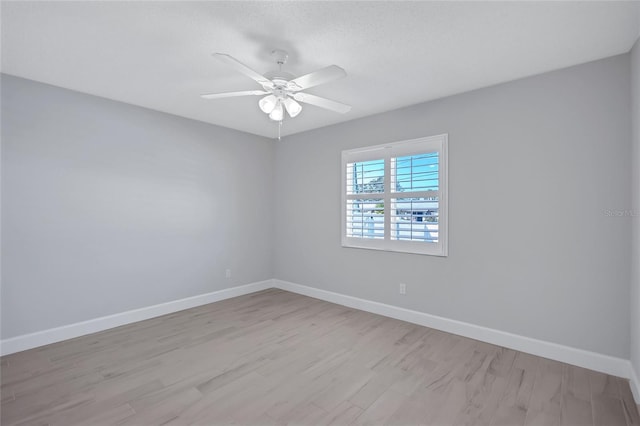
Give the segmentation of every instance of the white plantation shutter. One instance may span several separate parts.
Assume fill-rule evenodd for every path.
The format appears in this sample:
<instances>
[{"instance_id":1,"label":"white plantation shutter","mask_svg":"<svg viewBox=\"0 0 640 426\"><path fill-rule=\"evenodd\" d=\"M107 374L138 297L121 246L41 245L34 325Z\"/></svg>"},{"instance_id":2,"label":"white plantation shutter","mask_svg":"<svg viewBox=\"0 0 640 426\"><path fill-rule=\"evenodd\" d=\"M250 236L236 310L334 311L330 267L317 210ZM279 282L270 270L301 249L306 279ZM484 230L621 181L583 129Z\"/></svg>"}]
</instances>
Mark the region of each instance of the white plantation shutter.
<instances>
[{"instance_id":1,"label":"white plantation shutter","mask_svg":"<svg viewBox=\"0 0 640 426\"><path fill-rule=\"evenodd\" d=\"M384 238L384 203L382 199L349 199L347 202L347 236L358 238L375 238L380 239Z\"/></svg>"},{"instance_id":2,"label":"white plantation shutter","mask_svg":"<svg viewBox=\"0 0 640 426\"><path fill-rule=\"evenodd\" d=\"M411 155L390 158L392 190L398 198L391 198L391 216L390 220L391 230L390 238L394 240L413 241L420 241L428 243L437 243L439 231L438 215L439 209L439 176L440 156L438 150Z\"/></svg>"},{"instance_id":3,"label":"white plantation shutter","mask_svg":"<svg viewBox=\"0 0 640 426\"><path fill-rule=\"evenodd\" d=\"M385 167L383 158L369 160L348 162L346 166L346 235L351 238L384 239L384 199L380 197L384 190L384 183Z\"/></svg>"},{"instance_id":4,"label":"white plantation shutter","mask_svg":"<svg viewBox=\"0 0 640 426\"><path fill-rule=\"evenodd\" d=\"M342 240L342 246L447 256L447 135L429 137L342 152L343 191Z\"/></svg>"}]
</instances>

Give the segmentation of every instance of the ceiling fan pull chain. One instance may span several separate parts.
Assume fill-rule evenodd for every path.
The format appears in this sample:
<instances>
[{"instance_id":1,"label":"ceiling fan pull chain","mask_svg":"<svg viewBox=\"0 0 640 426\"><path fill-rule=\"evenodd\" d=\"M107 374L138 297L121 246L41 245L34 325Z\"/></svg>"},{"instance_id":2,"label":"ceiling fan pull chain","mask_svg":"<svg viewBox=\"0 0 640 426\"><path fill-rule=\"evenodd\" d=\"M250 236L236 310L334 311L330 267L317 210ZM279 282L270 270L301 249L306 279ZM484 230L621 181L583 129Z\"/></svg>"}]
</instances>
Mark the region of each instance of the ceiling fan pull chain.
<instances>
[{"instance_id":1,"label":"ceiling fan pull chain","mask_svg":"<svg viewBox=\"0 0 640 426\"><path fill-rule=\"evenodd\" d=\"M278 140L281 140L281 134L282 120L277 123L279 123L278 126Z\"/></svg>"}]
</instances>

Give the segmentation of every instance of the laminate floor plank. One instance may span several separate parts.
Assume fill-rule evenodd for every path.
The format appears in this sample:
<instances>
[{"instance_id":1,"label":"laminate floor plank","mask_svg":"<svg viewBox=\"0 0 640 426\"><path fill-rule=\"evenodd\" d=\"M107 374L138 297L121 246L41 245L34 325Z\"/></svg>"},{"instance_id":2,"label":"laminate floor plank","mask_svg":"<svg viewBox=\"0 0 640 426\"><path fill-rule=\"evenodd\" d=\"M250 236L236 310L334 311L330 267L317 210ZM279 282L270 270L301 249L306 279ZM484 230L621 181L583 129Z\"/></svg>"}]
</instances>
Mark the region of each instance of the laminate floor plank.
<instances>
[{"instance_id":1,"label":"laminate floor plank","mask_svg":"<svg viewBox=\"0 0 640 426\"><path fill-rule=\"evenodd\" d=\"M603 394L592 396L593 417L595 426L617 425L620 424L624 425L627 424L621 400Z\"/></svg>"},{"instance_id":2,"label":"laminate floor plank","mask_svg":"<svg viewBox=\"0 0 640 426\"><path fill-rule=\"evenodd\" d=\"M624 379L618 378L619 391L623 405L624 410L626 419L629 426L640 426L640 415L636 406L628 381Z\"/></svg>"},{"instance_id":3,"label":"laminate floor plank","mask_svg":"<svg viewBox=\"0 0 640 426\"><path fill-rule=\"evenodd\" d=\"M562 372L563 366L561 363L546 359L541 359L530 399L525 421L525 425L543 425L548 426L559 425L561 420L561 404Z\"/></svg>"},{"instance_id":4,"label":"laminate floor plank","mask_svg":"<svg viewBox=\"0 0 640 426\"><path fill-rule=\"evenodd\" d=\"M592 406L591 401L586 401L582 399L578 398L571 394L563 395L561 415L561 424L568 425L583 426L594 425Z\"/></svg>"},{"instance_id":5,"label":"laminate floor plank","mask_svg":"<svg viewBox=\"0 0 640 426\"><path fill-rule=\"evenodd\" d=\"M315 424L319 426L329 426L348 425L354 422L356 418L360 416L363 411L361 408L356 406L348 401L344 401L318 420Z\"/></svg>"},{"instance_id":6,"label":"laminate floor plank","mask_svg":"<svg viewBox=\"0 0 640 426\"><path fill-rule=\"evenodd\" d=\"M353 395L348 399L352 404L364 410L365 410L386 391L410 374L398 369L389 369L382 372L374 372L374 375Z\"/></svg>"},{"instance_id":7,"label":"laminate floor plank","mask_svg":"<svg viewBox=\"0 0 640 426\"><path fill-rule=\"evenodd\" d=\"M624 413L624 406L622 401L619 397L620 393L619 389L618 378L594 371L588 371L593 416L594 425L599 426L614 424L627 424L626 417Z\"/></svg>"},{"instance_id":8,"label":"laminate floor plank","mask_svg":"<svg viewBox=\"0 0 640 426\"><path fill-rule=\"evenodd\" d=\"M410 401L407 396L389 389L388 391L383 394L359 416L355 419L354 424L365 426L366 425L372 425L393 424L396 422L387 422L399 408ZM415 405L421 405L418 401Z\"/></svg>"},{"instance_id":9,"label":"laminate floor plank","mask_svg":"<svg viewBox=\"0 0 640 426\"><path fill-rule=\"evenodd\" d=\"M591 398L589 378L589 371L582 368L570 365L563 365L562 386L562 397L561 412L562 424L581 426L582 425L593 425L593 410L591 402Z\"/></svg>"},{"instance_id":10,"label":"laminate floor plank","mask_svg":"<svg viewBox=\"0 0 640 426\"><path fill-rule=\"evenodd\" d=\"M100 412L94 416L90 417L84 421L80 423L95 426L122 424L128 419L134 416L136 413L129 404L122 404L112 409ZM62 426L67 426L71 423L65 421L59 424ZM50 423L50 426L57 425L54 423Z\"/></svg>"},{"instance_id":11,"label":"laminate floor plank","mask_svg":"<svg viewBox=\"0 0 640 426\"><path fill-rule=\"evenodd\" d=\"M519 426L524 425L534 384L538 369L540 358L527 354L521 353L517 353L508 377L507 387L490 423L495 426Z\"/></svg>"},{"instance_id":12,"label":"laminate floor plank","mask_svg":"<svg viewBox=\"0 0 640 426\"><path fill-rule=\"evenodd\" d=\"M130 426L202 424L271 425L483 425L506 426L541 425L617 425L640 426L640 417L626 380L432 329L279 290L270 289L10 355L0 358L0 424L5 425L126 425Z\"/></svg>"},{"instance_id":13,"label":"laminate floor plank","mask_svg":"<svg viewBox=\"0 0 640 426\"><path fill-rule=\"evenodd\" d=\"M329 414L324 410L311 403L309 403L300 407L300 408L289 413L287 422L279 421L280 424L293 425L316 425Z\"/></svg>"}]
</instances>

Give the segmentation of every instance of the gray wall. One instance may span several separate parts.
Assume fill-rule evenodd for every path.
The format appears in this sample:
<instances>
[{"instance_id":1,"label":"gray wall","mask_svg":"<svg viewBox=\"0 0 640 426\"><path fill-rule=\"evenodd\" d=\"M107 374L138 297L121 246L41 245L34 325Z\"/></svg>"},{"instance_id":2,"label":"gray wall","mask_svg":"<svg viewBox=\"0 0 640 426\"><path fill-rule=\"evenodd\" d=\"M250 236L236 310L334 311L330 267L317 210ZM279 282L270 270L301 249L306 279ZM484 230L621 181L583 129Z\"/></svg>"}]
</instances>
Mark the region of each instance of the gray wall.
<instances>
[{"instance_id":1,"label":"gray wall","mask_svg":"<svg viewBox=\"0 0 640 426\"><path fill-rule=\"evenodd\" d=\"M2 339L238 285L272 278L272 201L272 141L267 139L2 74ZM225 279L225 268L232 268L232 280Z\"/></svg>"},{"instance_id":2,"label":"gray wall","mask_svg":"<svg viewBox=\"0 0 640 426\"><path fill-rule=\"evenodd\" d=\"M275 145L267 139L9 76L2 75L2 339L269 278L277 278L624 358L629 357L629 334L633 364L640 370L639 308L640 282L630 254L632 219L606 213L639 207L640 179L636 173L632 189L630 81L634 80L634 169L639 170L638 107L638 43L631 56L624 55L288 137ZM450 256L446 258L340 248L340 151L346 149L447 132L450 138ZM638 260L640 227L636 216L633 258ZM300 199L300 194L314 194L313 209ZM408 283L408 296L397 295L398 282ZM226 267L234 270L231 281L224 278ZM634 315L629 327L629 307Z\"/></svg>"},{"instance_id":3,"label":"gray wall","mask_svg":"<svg viewBox=\"0 0 640 426\"><path fill-rule=\"evenodd\" d=\"M288 137L276 144L275 278L398 306L522 335L624 358L629 357L630 218L609 217L604 210L630 209L631 173L630 60L627 54ZM449 133L450 219L449 257L443 258L340 247L340 152L346 149L443 133ZM407 283L407 296L398 295L398 282Z\"/></svg>"},{"instance_id":4,"label":"gray wall","mask_svg":"<svg viewBox=\"0 0 640 426\"><path fill-rule=\"evenodd\" d=\"M633 144L633 172L632 195L634 217L632 217L633 225L632 267L631 288L631 361L637 375L640 375L640 38L635 44L631 54L632 100Z\"/></svg>"}]
</instances>

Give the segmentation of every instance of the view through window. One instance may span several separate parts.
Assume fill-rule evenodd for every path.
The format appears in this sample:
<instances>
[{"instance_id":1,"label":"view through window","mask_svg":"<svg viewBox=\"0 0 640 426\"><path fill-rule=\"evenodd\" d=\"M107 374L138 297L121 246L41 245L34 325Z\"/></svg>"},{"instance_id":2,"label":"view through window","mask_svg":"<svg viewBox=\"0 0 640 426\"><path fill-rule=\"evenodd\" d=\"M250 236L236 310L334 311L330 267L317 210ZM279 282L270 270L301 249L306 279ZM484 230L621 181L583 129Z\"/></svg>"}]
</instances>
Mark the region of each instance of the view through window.
<instances>
[{"instance_id":1,"label":"view through window","mask_svg":"<svg viewBox=\"0 0 640 426\"><path fill-rule=\"evenodd\" d=\"M447 256L446 188L447 134L354 150L344 151L342 157L343 177L343 246Z\"/></svg>"}]
</instances>

